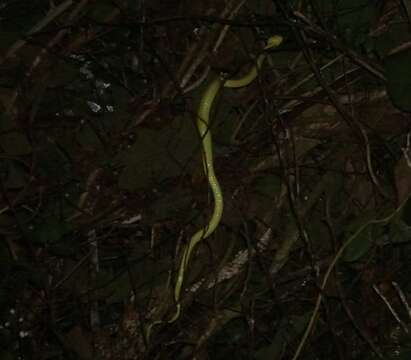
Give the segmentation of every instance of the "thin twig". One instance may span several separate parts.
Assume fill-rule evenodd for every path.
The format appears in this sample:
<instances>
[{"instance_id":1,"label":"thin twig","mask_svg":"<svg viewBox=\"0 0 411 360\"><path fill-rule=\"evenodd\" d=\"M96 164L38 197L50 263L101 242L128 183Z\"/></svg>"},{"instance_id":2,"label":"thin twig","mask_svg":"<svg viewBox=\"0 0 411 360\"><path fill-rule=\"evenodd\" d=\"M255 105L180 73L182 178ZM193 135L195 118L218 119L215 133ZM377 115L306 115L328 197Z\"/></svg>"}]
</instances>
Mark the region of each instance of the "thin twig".
<instances>
[{"instance_id":1,"label":"thin twig","mask_svg":"<svg viewBox=\"0 0 411 360\"><path fill-rule=\"evenodd\" d=\"M25 37L27 38L37 33L44 28L51 22L59 16L72 5L72 0L66 0L66 1L57 6L50 10L46 17L42 19L36 24L27 32ZM4 57L0 59L0 66L7 59L12 56L21 48L27 43L27 39L20 39L11 46Z\"/></svg>"},{"instance_id":2,"label":"thin twig","mask_svg":"<svg viewBox=\"0 0 411 360\"><path fill-rule=\"evenodd\" d=\"M401 319L396 311L392 306L389 301L375 284L373 286L374 291L379 295L379 296L383 301L387 307L394 318L398 323L407 335L408 333L409 335L409 331L407 327Z\"/></svg>"},{"instance_id":3,"label":"thin twig","mask_svg":"<svg viewBox=\"0 0 411 360\"><path fill-rule=\"evenodd\" d=\"M292 360L297 360L301 354L306 342L314 327L320 308L322 302L323 296L324 291L327 284L330 276L336 265L342 256L345 250L364 230L370 226L375 225L382 225L386 224L394 218L402 209L408 200L408 196L398 208L397 208L390 214L386 217L381 219L375 219L367 222L359 227L357 231L342 245L336 254L333 260L329 266L325 274L322 282L320 286L320 290L317 298L316 303L309 322L301 340L296 350Z\"/></svg>"}]
</instances>

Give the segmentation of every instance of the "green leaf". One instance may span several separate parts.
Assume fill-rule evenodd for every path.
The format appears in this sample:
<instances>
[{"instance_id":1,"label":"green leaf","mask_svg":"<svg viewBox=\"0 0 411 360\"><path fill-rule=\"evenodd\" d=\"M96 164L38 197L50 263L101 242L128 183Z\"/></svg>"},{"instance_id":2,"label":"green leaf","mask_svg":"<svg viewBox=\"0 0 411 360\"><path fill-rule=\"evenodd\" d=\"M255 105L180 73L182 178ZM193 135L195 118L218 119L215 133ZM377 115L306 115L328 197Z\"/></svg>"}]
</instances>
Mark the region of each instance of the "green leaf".
<instances>
[{"instance_id":1,"label":"green leaf","mask_svg":"<svg viewBox=\"0 0 411 360\"><path fill-rule=\"evenodd\" d=\"M27 183L28 176L26 172L22 166L18 163L13 161L7 161L7 173L4 185L6 189L19 189L24 187Z\"/></svg>"},{"instance_id":2,"label":"green leaf","mask_svg":"<svg viewBox=\"0 0 411 360\"><path fill-rule=\"evenodd\" d=\"M54 180L62 179L69 174L69 169L70 164L64 153L59 149L57 145L52 142L48 142L37 152L38 160L37 170L40 175L47 177Z\"/></svg>"},{"instance_id":3,"label":"green leaf","mask_svg":"<svg viewBox=\"0 0 411 360\"><path fill-rule=\"evenodd\" d=\"M371 229L367 228L358 235L356 237L345 249L343 255L343 260L347 262L353 262L357 261L367 253L371 247L372 243L371 233Z\"/></svg>"},{"instance_id":4,"label":"green leaf","mask_svg":"<svg viewBox=\"0 0 411 360\"><path fill-rule=\"evenodd\" d=\"M389 242L393 244L397 244L406 243L411 241L411 227L402 220L400 219L396 219L390 223L389 229L389 233L387 235Z\"/></svg>"},{"instance_id":5,"label":"green leaf","mask_svg":"<svg viewBox=\"0 0 411 360\"><path fill-rule=\"evenodd\" d=\"M401 219L406 225L411 226L411 200L407 200L407 201L404 206L401 213Z\"/></svg>"},{"instance_id":6,"label":"green leaf","mask_svg":"<svg viewBox=\"0 0 411 360\"><path fill-rule=\"evenodd\" d=\"M367 41L370 28L377 14L378 9L376 1L364 0L342 0L338 1L322 0L317 0L315 6L316 8L325 19L329 18L330 22L327 27L333 31L337 30L345 38L346 42L353 46L357 47ZM334 14L334 16L330 16L330 14Z\"/></svg>"},{"instance_id":7,"label":"green leaf","mask_svg":"<svg viewBox=\"0 0 411 360\"><path fill-rule=\"evenodd\" d=\"M374 211L370 211L365 213L360 217L351 222L347 227L346 232L346 237L345 241L352 241L348 244L343 253L343 260L347 262L353 262L357 261L368 252L371 247L372 243L372 230L371 226L368 226L352 239L351 238L361 227L368 223L372 220L375 219L376 215Z\"/></svg>"},{"instance_id":8,"label":"green leaf","mask_svg":"<svg viewBox=\"0 0 411 360\"><path fill-rule=\"evenodd\" d=\"M129 295L132 290L132 284L130 283L130 279L129 274L125 273L118 277L108 285L105 289L109 295L105 300L107 304L120 303L127 299Z\"/></svg>"},{"instance_id":9,"label":"green leaf","mask_svg":"<svg viewBox=\"0 0 411 360\"><path fill-rule=\"evenodd\" d=\"M189 191L179 187L175 188L173 192L164 193L157 201L155 201L151 207L152 213L150 217L150 221L157 221L162 220L168 217L177 217L182 214L183 214L186 209L189 208L193 201Z\"/></svg>"},{"instance_id":10,"label":"green leaf","mask_svg":"<svg viewBox=\"0 0 411 360\"><path fill-rule=\"evenodd\" d=\"M278 327L278 329L271 342L270 345L261 348L254 354L254 359L258 360L275 359L280 359L283 349L291 343L298 337L302 334L306 327L311 316L311 312L307 312L299 316L291 316L289 320L282 320Z\"/></svg>"},{"instance_id":11,"label":"green leaf","mask_svg":"<svg viewBox=\"0 0 411 360\"><path fill-rule=\"evenodd\" d=\"M63 236L71 230L69 224L62 219L60 219L56 216L53 215L46 217L43 221L33 225L29 228L30 232L30 236L34 242L52 244L60 241Z\"/></svg>"},{"instance_id":12,"label":"green leaf","mask_svg":"<svg viewBox=\"0 0 411 360\"><path fill-rule=\"evenodd\" d=\"M31 153L32 149L30 144L25 134L16 130L15 127L15 119L7 114L3 110L2 114L0 110L0 130L2 134L0 137L0 143L3 151L8 155L12 157L27 155Z\"/></svg>"},{"instance_id":13,"label":"green leaf","mask_svg":"<svg viewBox=\"0 0 411 360\"><path fill-rule=\"evenodd\" d=\"M197 131L188 117L178 117L164 127L159 130L141 129L136 133L135 143L128 149L121 151L117 156L115 161L125 167L119 177L119 184L120 188L130 191L134 191L151 185L154 178L158 184L165 179L181 176L182 164L188 164L193 154L197 154L197 164L201 167L201 149L199 146Z\"/></svg>"},{"instance_id":14,"label":"green leaf","mask_svg":"<svg viewBox=\"0 0 411 360\"><path fill-rule=\"evenodd\" d=\"M411 112L411 65L410 67L411 59L411 51L409 50L387 58L384 65L385 65L386 73L388 82L387 85L389 95L394 105L403 111Z\"/></svg>"}]
</instances>

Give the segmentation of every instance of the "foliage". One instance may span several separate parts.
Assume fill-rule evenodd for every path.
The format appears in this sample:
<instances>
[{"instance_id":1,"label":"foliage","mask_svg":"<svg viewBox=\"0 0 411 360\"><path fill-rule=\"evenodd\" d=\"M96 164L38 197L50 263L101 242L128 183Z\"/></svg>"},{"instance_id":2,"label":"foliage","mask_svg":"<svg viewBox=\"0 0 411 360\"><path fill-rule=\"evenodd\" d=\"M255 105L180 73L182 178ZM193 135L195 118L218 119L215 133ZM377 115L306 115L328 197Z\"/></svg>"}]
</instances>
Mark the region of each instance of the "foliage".
<instances>
[{"instance_id":1,"label":"foliage","mask_svg":"<svg viewBox=\"0 0 411 360\"><path fill-rule=\"evenodd\" d=\"M0 359L277 359L408 359L409 353L411 250L410 245L411 139L409 122L411 109L410 8L408 1L343 0L281 1L141 1L6 0L1 3L0 64L0 280ZM199 243L186 267L181 316L175 323L166 323L175 312L174 287L179 261L190 237L208 221L213 206L201 159L200 140L195 127L197 106L206 87L215 75L232 78L244 76L264 47L264 41L274 34L282 34L284 43L267 53L267 62L259 69L257 81L242 89L221 89L210 114L216 172L224 194L224 217L214 236Z\"/></svg>"}]
</instances>

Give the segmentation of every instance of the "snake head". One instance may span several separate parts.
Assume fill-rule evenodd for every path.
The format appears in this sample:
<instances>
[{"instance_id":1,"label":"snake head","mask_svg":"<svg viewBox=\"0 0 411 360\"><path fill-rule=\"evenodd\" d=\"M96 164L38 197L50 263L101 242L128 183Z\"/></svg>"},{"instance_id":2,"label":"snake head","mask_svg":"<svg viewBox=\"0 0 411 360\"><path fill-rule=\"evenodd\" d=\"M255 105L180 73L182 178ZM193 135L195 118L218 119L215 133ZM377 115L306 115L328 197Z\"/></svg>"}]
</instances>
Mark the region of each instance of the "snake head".
<instances>
[{"instance_id":1,"label":"snake head","mask_svg":"<svg viewBox=\"0 0 411 360\"><path fill-rule=\"evenodd\" d=\"M266 45L264 48L264 50L266 50L277 47L278 46L282 43L283 39L283 37L279 35L273 35L267 40Z\"/></svg>"}]
</instances>

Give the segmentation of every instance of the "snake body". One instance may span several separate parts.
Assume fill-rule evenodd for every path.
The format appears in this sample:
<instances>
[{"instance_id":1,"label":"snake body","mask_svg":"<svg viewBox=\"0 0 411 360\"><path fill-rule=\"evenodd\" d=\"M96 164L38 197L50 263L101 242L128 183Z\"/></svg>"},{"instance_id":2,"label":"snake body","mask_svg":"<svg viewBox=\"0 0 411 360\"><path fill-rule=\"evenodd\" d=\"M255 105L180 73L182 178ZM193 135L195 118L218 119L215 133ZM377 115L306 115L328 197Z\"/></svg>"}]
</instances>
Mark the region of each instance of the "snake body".
<instances>
[{"instance_id":1,"label":"snake body","mask_svg":"<svg viewBox=\"0 0 411 360\"><path fill-rule=\"evenodd\" d=\"M212 137L209 123L210 113L214 100L222 87L231 88L238 88L247 86L256 78L266 57L266 53L262 52L258 57L254 65L246 75L238 79L233 79L225 80L218 77L211 81L204 92L199 105L197 115L197 126L202 144L202 154L204 170L206 175L213 195L214 207L209 223L203 228L197 231L191 238L188 244L183 251L182 256L174 289L174 300L176 304L176 311L174 315L168 322L171 323L178 319L181 311L180 297L186 269L192 253L198 243L212 234L217 227L221 219L223 211L223 195L217 178L214 169L212 143ZM282 43L283 38L277 34L268 39L267 43L263 50L273 49Z\"/></svg>"},{"instance_id":2,"label":"snake body","mask_svg":"<svg viewBox=\"0 0 411 360\"><path fill-rule=\"evenodd\" d=\"M223 197L220 185L214 171L212 141L212 137L209 122L210 114L213 103L221 88L238 88L247 86L256 78L266 57L266 53L262 52L258 57L254 65L245 76L238 79L225 79L217 77L211 81L205 90L200 101L197 113L197 128L201 139L202 147L202 155L204 171L207 178L213 195L214 205L213 211L210 219L207 225L194 234L183 251L174 288L174 299L176 306L175 314L166 322L171 323L175 321L179 318L181 311L181 306L180 299L186 270L193 251L199 242L211 235L215 230L219 224L223 213ZM273 49L282 43L283 39L280 35L274 35L268 39L267 43L263 50ZM152 328L156 325L162 324L164 321L155 321L146 327L146 340L149 340Z\"/></svg>"}]
</instances>

